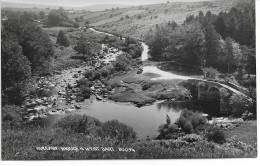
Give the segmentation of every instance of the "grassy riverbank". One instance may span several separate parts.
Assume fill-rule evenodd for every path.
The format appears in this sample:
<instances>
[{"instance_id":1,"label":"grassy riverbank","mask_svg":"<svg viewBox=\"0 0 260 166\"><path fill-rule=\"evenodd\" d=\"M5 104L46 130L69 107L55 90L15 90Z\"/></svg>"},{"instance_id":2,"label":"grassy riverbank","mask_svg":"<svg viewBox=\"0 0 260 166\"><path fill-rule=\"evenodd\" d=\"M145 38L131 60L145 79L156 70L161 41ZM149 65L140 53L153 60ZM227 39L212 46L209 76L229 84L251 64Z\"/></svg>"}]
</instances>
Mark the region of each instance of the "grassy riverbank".
<instances>
[{"instance_id":1,"label":"grassy riverbank","mask_svg":"<svg viewBox=\"0 0 260 166\"><path fill-rule=\"evenodd\" d=\"M51 128L45 128L33 126L27 127L18 123L20 121L3 121L4 124L2 129L2 160L48 160L52 159L57 160L66 159L64 160L77 159L152 159L150 158L161 159L188 158L227 158L256 157L257 155L255 145L248 145L239 141L242 135L238 135L239 139L235 138L228 139L226 143L222 144L206 141L203 137L194 135L187 135L176 140L150 140L136 141L132 129L117 121L101 123L96 119L85 116L82 117L70 115L59 121ZM13 127L6 125L11 122ZM230 130L234 131L240 127ZM115 127L119 132L115 132Z\"/></svg>"}]
</instances>

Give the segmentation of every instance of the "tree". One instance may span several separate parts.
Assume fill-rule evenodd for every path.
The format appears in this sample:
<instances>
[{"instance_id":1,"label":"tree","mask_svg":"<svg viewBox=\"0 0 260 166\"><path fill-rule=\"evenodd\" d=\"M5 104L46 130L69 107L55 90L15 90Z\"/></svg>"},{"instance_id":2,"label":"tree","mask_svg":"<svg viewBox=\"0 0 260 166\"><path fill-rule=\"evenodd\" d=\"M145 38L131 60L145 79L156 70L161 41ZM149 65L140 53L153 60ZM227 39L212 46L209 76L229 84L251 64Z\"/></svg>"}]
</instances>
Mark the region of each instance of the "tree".
<instances>
[{"instance_id":1,"label":"tree","mask_svg":"<svg viewBox=\"0 0 260 166\"><path fill-rule=\"evenodd\" d=\"M208 21L204 28L205 35L205 39L206 43L205 42L206 53L205 55L206 65L210 66L214 66L216 67L218 63L219 59L221 56L222 52L220 40L221 38L219 34L216 31L213 25L209 22Z\"/></svg>"},{"instance_id":2,"label":"tree","mask_svg":"<svg viewBox=\"0 0 260 166\"><path fill-rule=\"evenodd\" d=\"M241 51L239 47L239 44L235 42L232 38L228 37L225 42L225 63L227 64L228 72L230 72L231 65L236 65L237 67L239 62L242 58L242 54Z\"/></svg>"},{"instance_id":3,"label":"tree","mask_svg":"<svg viewBox=\"0 0 260 166\"><path fill-rule=\"evenodd\" d=\"M91 23L89 21L85 21L85 25L87 26Z\"/></svg>"},{"instance_id":4,"label":"tree","mask_svg":"<svg viewBox=\"0 0 260 166\"><path fill-rule=\"evenodd\" d=\"M22 53L22 49L18 44L17 42L10 41L10 39L6 39L3 35L2 37L1 45L2 69L2 85L3 89L14 86L14 84L18 83L28 78L31 74L31 69L29 60Z\"/></svg>"},{"instance_id":5,"label":"tree","mask_svg":"<svg viewBox=\"0 0 260 166\"><path fill-rule=\"evenodd\" d=\"M63 22L69 21L68 20L68 16L66 12L63 8L59 8L58 10L51 10L51 11L48 16L48 25L51 26L55 26L59 25Z\"/></svg>"},{"instance_id":6,"label":"tree","mask_svg":"<svg viewBox=\"0 0 260 166\"><path fill-rule=\"evenodd\" d=\"M26 86L28 83L24 81L31 76L31 70L30 63L26 56L23 55L22 51L22 47L20 46L19 45L15 35L9 32L8 32L4 29L2 29L1 40L1 64L2 68L1 72L2 76L2 104L10 104L8 103L17 104L21 104L23 101L26 94Z\"/></svg>"},{"instance_id":7,"label":"tree","mask_svg":"<svg viewBox=\"0 0 260 166\"><path fill-rule=\"evenodd\" d=\"M87 55L91 53L91 49L90 49L91 47L90 42L84 37L82 37L77 41L75 49L79 54L83 54L83 58L85 58L85 55Z\"/></svg>"},{"instance_id":8,"label":"tree","mask_svg":"<svg viewBox=\"0 0 260 166\"><path fill-rule=\"evenodd\" d=\"M252 103L247 100L244 96L236 94L233 94L230 98L230 106L232 109L232 116L237 117L241 117L243 113L245 113L247 111L251 112L252 104Z\"/></svg>"},{"instance_id":9,"label":"tree","mask_svg":"<svg viewBox=\"0 0 260 166\"><path fill-rule=\"evenodd\" d=\"M23 49L23 54L27 57L31 64L32 71L35 72L46 72L46 71L50 66L50 62L49 64L50 58L54 56L53 44L50 40L48 36L41 29L41 28L36 26L36 25L28 23L29 24L25 25L21 35L19 43L20 43Z\"/></svg>"},{"instance_id":10,"label":"tree","mask_svg":"<svg viewBox=\"0 0 260 166\"><path fill-rule=\"evenodd\" d=\"M115 66L115 70L120 71L127 71L129 67L131 62L130 61L125 55L122 55L117 58L114 68Z\"/></svg>"},{"instance_id":11,"label":"tree","mask_svg":"<svg viewBox=\"0 0 260 166\"><path fill-rule=\"evenodd\" d=\"M65 31L60 30L57 38L57 44L59 44L63 46L68 47L69 45L69 41L64 32Z\"/></svg>"},{"instance_id":12,"label":"tree","mask_svg":"<svg viewBox=\"0 0 260 166\"><path fill-rule=\"evenodd\" d=\"M44 11L40 11L39 14L41 19L44 19L45 18L45 14Z\"/></svg>"}]
</instances>

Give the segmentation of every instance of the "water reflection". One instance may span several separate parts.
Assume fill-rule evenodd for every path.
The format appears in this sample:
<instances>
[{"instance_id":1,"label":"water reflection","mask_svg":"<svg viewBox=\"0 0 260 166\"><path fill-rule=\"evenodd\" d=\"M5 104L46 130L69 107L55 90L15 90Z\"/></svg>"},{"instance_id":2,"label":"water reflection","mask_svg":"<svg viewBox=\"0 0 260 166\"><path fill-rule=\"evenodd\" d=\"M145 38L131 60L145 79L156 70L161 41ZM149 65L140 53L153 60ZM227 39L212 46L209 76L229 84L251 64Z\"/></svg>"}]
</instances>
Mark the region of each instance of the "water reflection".
<instances>
[{"instance_id":1,"label":"water reflection","mask_svg":"<svg viewBox=\"0 0 260 166\"><path fill-rule=\"evenodd\" d=\"M82 106L82 109L73 113L79 114L83 114L94 117L98 119L103 122L110 120L116 119L134 128L139 138L146 138L147 136L152 137L156 137L158 134L157 130L159 125L166 123L166 114L170 117L172 122L176 121L180 115L180 110L174 107L170 108L171 107L165 107L165 105L161 103L156 103L152 105L139 108L131 104L121 103L117 103L109 101L107 102L98 101L92 99L86 100Z\"/></svg>"}]
</instances>

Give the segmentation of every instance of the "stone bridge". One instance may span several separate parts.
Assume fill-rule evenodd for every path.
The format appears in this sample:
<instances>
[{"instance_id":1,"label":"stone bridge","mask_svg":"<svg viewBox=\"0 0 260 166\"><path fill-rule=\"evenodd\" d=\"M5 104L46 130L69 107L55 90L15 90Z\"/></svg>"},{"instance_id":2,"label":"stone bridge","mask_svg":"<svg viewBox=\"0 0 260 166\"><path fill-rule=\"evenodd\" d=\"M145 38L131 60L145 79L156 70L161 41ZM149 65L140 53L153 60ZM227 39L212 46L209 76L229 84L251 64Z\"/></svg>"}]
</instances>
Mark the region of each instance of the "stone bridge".
<instances>
[{"instance_id":1,"label":"stone bridge","mask_svg":"<svg viewBox=\"0 0 260 166\"><path fill-rule=\"evenodd\" d=\"M244 88L239 86L232 83L221 82L204 80L196 79L189 79L188 81L198 86L198 99L201 100L218 100L220 99L219 90L221 88L225 88L228 92L233 93L244 96L248 101L252 102L253 100L249 97L248 96L249 92ZM201 83L205 83L205 85L204 85Z\"/></svg>"}]
</instances>

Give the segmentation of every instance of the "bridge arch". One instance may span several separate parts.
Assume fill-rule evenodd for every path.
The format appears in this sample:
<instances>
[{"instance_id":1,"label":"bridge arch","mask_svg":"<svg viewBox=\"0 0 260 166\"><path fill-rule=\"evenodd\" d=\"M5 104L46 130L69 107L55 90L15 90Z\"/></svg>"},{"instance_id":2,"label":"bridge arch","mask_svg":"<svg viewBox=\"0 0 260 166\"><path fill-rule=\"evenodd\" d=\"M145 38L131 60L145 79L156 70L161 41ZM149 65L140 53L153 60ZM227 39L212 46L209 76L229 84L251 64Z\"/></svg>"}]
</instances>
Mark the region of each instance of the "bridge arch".
<instances>
[{"instance_id":1,"label":"bridge arch","mask_svg":"<svg viewBox=\"0 0 260 166\"><path fill-rule=\"evenodd\" d=\"M217 92L215 93L220 92L218 87L214 86L210 87L210 89L209 87L208 92Z\"/></svg>"}]
</instances>

